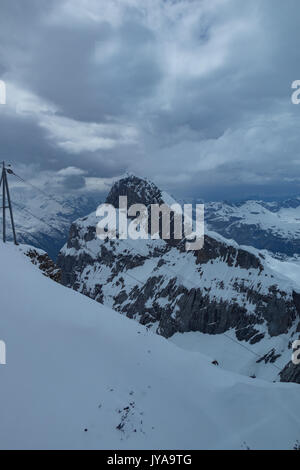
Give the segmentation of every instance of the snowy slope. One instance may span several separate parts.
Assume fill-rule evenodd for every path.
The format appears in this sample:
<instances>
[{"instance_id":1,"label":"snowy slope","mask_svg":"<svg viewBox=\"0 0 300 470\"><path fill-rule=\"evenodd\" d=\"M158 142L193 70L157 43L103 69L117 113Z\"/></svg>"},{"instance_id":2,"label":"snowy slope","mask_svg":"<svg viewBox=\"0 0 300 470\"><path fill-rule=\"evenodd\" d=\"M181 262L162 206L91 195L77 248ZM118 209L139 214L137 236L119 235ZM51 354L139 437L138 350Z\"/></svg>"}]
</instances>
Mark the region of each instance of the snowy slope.
<instances>
[{"instance_id":1,"label":"snowy slope","mask_svg":"<svg viewBox=\"0 0 300 470\"><path fill-rule=\"evenodd\" d=\"M274 384L246 378L220 369L212 365L206 356L180 349L167 340L148 331L142 326L85 297L46 278L30 262L17 247L0 244L0 274L2 281L1 297L0 336L7 344L7 366L0 366L0 448L116 448L120 449L147 448L163 449L218 448L292 448L300 435L300 401L299 386L294 384Z\"/></svg>"},{"instance_id":2,"label":"snowy slope","mask_svg":"<svg viewBox=\"0 0 300 470\"><path fill-rule=\"evenodd\" d=\"M248 345L237 340L234 330L231 330L225 334L214 335L204 334L199 332L177 333L170 339L173 343L186 350L199 352L209 356L213 360L217 360L220 368L244 375L248 377L255 377L270 381L280 381L279 374L291 360L291 351L288 346L291 341L290 335L284 334L272 338L267 336L262 340L255 344ZM295 335L295 340L300 335Z\"/></svg>"},{"instance_id":3,"label":"snowy slope","mask_svg":"<svg viewBox=\"0 0 300 470\"><path fill-rule=\"evenodd\" d=\"M264 255L269 266L275 271L285 276L290 279L295 283L299 285L300 289L300 260L299 256L292 257L284 259L277 259L273 256L271 256L269 252L264 252Z\"/></svg>"},{"instance_id":4,"label":"snowy slope","mask_svg":"<svg viewBox=\"0 0 300 470\"><path fill-rule=\"evenodd\" d=\"M241 244L254 246L259 249L267 249L275 253L282 253L291 256L300 252L300 198L296 198L280 202L249 201L233 204L222 202L214 202L205 204L206 222L209 228L218 232L228 238L232 238Z\"/></svg>"}]
</instances>

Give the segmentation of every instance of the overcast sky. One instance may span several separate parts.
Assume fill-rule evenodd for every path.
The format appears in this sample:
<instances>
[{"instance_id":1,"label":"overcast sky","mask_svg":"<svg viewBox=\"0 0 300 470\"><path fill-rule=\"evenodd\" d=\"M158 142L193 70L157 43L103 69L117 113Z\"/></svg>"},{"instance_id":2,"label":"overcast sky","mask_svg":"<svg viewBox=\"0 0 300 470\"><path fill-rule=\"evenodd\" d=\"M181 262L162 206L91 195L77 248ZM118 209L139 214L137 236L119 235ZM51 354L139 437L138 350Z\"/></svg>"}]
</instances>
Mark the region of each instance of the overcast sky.
<instances>
[{"instance_id":1,"label":"overcast sky","mask_svg":"<svg viewBox=\"0 0 300 470\"><path fill-rule=\"evenodd\" d=\"M0 135L1 155L14 163L22 175L42 185L49 180L60 189L87 191L106 188L112 180L128 171L151 178L161 187L177 195L197 196L209 199L242 198L255 195L275 196L300 194L300 107L291 103L291 83L300 78L300 55L299 0L138 0L0 0L0 78L7 84L7 105L0 105Z\"/></svg>"}]
</instances>

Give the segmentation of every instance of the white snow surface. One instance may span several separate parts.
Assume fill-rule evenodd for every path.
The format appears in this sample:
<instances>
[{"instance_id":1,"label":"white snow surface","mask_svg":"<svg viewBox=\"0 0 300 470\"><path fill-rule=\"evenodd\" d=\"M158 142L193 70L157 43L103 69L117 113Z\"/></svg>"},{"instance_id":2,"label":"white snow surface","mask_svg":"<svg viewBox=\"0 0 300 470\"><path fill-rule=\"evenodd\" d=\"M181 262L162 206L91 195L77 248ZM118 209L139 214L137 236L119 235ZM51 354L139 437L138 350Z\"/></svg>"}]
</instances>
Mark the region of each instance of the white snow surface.
<instances>
[{"instance_id":1,"label":"white snow surface","mask_svg":"<svg viewBox=\"0 0 300 470\"><path fill-rule=\"evenodd\" d=\"M299 256L291 257L284 260L280 260L275 258L269 252L265 251L263 253L266 259L267 263L271 269L291 280L297 285L298 285L300 290L300 260Z\"/></svg>"},{"instance_id":2,"label":"white snow surface","mask_svg":"<svg viewBox=\"0 0 300 470\"><path fill-rule=\"evenodd\" d=\"M212 365L209 357L197 352L185 351L165 339L150 332L139 324L95 302L44 277L17 246L0 244L1 301L0 338L7 343L7 365L0 367L0 447L4 449L210 449L291 449L300 437L300 400L299 385L274 383L247 378Z\"/></svg>"},{"instance_id":3,"label":"white snow surface","mask_svg":"<svg viewBox=\"0 0 300 470\"><path fill-rule=\"evenodd\" d=\"M170 338L173 343L186 350L200 352L210 357L211 361L217 360L221 368L250 377L254 376L261 379L271 381L280 381L279 373L291 359L291 351L288 347L289 342L293 339L297 339L298 335L293 336L290 332L275 337L271 337L267 334L260 342L253 344L238 341L234 330L230 330L224 334L214 335L205 334L198 332L177 333ZM265 361L260 359L273 349L280 356L274 363ZM263 327L260 331L264 332Z\"/></svg>"}]
</instances>

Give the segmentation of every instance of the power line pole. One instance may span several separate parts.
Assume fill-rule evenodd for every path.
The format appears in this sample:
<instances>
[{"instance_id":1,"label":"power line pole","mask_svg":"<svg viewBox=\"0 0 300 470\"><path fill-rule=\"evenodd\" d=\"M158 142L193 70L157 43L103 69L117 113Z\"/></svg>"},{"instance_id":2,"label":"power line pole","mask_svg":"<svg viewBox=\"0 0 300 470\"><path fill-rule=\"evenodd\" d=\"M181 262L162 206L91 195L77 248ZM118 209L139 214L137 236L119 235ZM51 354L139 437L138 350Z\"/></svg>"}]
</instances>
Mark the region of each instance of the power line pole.
<instances>
[{"instance_id":1,"label":"power line pole","mask_svg":"<svg viewBox=\"0 0 300 470\"><path fill-rule=\"evenodd\" d=\"M18 245L17 240L14 221L13 214L8 183L7 177L7 173L12 173L12 171L5 166L5 162L3 162L2 165L2 173L0 183L0 189L2 184L2 204L3 226L3 241L5 244L6 240L6 209L9 209L12 229L13 232L14 242L17 246Z\"/></svg>"}]
</instances>

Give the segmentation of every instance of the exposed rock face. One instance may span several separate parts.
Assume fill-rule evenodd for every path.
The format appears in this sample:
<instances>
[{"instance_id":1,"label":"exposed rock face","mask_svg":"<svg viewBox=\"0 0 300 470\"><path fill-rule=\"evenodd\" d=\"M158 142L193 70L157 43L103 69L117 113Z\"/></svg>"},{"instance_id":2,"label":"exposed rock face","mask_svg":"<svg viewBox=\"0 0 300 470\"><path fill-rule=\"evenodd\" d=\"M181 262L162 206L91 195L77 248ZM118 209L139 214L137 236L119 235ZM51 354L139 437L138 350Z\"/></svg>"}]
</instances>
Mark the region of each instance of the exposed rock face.
<instances>
[{"instance_id":1,"label":"exposed rock face","mask_svg":"<svg viewBox=\"0 0 300 470\"><path fill-rule=\"evenodd\" d=\"M281 371L280 376L281 382L294 382L300 384L300 365L296 365L291 362L287 364L287 366Z\"/></svg>"},{"instance_id":2,"label":"exposed rock face","mask_svg":"<svg viewBox=\"0 0 300 470\"><path fill-rule=\"evenodd\" d=\"M58 265L62 272L62 283L147 325L155 325L156 331L167 338L178 332L198 331L210 334L220 334L232 329L236 330L237 341L248 341L253 345L259 343L263 338L276 336L287 333L299 322L300 303L299 296L287 279L278 275L267 266L262 255L256 250L246 250L214 233L208 233L205 237L204 247L196 252L186 252L182 242L175 246L162 240L112 240L100 241L96 236L96 226L98 221L94 213L89 216L78 220L72 224L68 241L58 256ZM135 203L142 203L148 206L152 203L164 203L163 194L153 183L134 177L128 177L115 184L109 194L106 202L110 203L117 207L119 195L128 195L128 205Z\"/></svg>"},{"instance_id":3,"label":"exposed rock face","mask_svg":"<svg viewBox=\"0 0 300 470\"><path fill-rule=\"evenodd\" d=\"M207 263L212 260L220 258L230 267L234 266L239 267L245 269L255 268L262 272L263 266L259 258L253 254L245 250L228 245L208 236L206 236L204 249L197 251L197 261L199 264L203 264Z\"/></svg>"},{"instance_id":4,"label":"exposed rock face","mask_svg":"<svg viewBox=\"0 0 300 470\"><path fill-rule=\"evenodd\" d=\"M24 254L30 258L31 262L39 268L45 276L61 284L61 271L55 264L48 255L48 254L37 250L33 248L29 248L29 249L24 251Z\"/></svg>"},{"instance_id":5,"label":"exposed rock face","mask_svg":"<svg viewBox=\"0 0 300 470\"><path fill-rule=\"evenodd\" d=\"M113 205L115 208L119 207L119 196L127 196L128 202L128 206L135 204L143 204L148 207L152 204L163 204L162 193L152 182L142 179L132 175L126 178L120 180L115 183L111 189L106 199L106 203Z\"/></svg>"}]
</instances>

